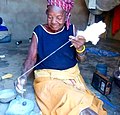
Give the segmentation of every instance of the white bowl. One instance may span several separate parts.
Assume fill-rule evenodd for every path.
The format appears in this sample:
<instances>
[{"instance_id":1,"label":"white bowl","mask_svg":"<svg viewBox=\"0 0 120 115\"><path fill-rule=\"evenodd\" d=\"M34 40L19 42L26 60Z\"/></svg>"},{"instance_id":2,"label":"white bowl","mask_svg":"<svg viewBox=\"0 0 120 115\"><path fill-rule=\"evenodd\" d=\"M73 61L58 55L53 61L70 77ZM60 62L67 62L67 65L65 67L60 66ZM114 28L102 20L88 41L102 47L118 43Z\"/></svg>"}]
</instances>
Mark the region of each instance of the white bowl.
<instances>
[{"instance_id":1,"label":"white bowl","mask_svg":"<svg viewBox=\"0 0 120 115\"><path fill-rule=\"evenodd\" d=\"M5 90L1 90L0 93L0 102L5 103L9 102L14 99L17 95L16 91L13 89L3 89Z\"/></svg>"}]
</instances>

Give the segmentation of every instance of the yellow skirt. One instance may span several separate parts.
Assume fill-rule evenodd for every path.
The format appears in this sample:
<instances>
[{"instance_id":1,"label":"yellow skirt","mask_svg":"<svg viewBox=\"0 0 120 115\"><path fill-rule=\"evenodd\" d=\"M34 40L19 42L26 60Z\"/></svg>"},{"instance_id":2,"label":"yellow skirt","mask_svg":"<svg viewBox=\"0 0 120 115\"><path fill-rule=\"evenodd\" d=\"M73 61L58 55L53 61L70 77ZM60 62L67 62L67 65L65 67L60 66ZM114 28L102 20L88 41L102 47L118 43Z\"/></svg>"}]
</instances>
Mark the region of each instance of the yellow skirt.
<instances>
[{"instance_id":1,"label":"yellow skirt","mask_svg":"<svg viewBox=\"0 0 120 115\"><path fill-rule=\"evenodd\" d=\"M43 115L79 115L80 112L85 109L88 108L92 109L95 112L99 115L107 115L107 111L102 108L103 102L97 98L94 94L90 92L86 86L84 81L81 75L79 70L78 65L75 66L69 69L63 70L44 69L40 70L36 70L34 71L35 75L34 85L36 100L41 110Z\"/></svg>"}]
</instances>

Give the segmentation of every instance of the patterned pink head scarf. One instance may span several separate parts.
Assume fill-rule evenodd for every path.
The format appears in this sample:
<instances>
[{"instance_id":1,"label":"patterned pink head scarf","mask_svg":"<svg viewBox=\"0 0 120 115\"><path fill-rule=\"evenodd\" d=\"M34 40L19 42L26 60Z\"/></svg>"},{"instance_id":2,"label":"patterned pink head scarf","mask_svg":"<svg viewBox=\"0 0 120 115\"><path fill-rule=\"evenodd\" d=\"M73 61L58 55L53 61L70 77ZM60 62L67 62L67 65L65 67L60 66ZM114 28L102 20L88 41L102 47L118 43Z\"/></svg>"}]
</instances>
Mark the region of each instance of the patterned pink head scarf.
<instances>
[{"instance_id":1,"label":"patterned pink head scarf","mask_svg":"<svg viewBox=\"0 0 120 115\"><path fill-rule=\"evenodd\" d=\"M70 21L70 14L71 16L70 12L73 7L74 3L74 0L46 0L48 1L48 5L57 6L61 8L66 11L66 17L67 15L66 22L67 29L69 29Z\"/></svg>"}]
</instances>

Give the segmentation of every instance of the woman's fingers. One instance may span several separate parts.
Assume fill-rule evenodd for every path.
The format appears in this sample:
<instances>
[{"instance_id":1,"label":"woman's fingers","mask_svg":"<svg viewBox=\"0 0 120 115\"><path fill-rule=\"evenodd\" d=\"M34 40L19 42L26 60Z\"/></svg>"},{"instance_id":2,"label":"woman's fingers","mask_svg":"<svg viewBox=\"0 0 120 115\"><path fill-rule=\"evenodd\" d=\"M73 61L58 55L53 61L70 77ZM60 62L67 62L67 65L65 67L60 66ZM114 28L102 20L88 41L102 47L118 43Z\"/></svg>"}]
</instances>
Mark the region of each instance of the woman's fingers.
<instances>
[{"instance_id":1,"label":"woman's fingers","mask_svg":"<svg viewBox=\"0 0 120 115\"><path fill-rule=\"evenodd\" d=\"M71 36L69 36L70 40L72 44L72 47L73 45L76 49L80 49L83 44L84 46L85 41L84 37L80 36L75 36L77 37Z\"/></svg>"}]
</instances>

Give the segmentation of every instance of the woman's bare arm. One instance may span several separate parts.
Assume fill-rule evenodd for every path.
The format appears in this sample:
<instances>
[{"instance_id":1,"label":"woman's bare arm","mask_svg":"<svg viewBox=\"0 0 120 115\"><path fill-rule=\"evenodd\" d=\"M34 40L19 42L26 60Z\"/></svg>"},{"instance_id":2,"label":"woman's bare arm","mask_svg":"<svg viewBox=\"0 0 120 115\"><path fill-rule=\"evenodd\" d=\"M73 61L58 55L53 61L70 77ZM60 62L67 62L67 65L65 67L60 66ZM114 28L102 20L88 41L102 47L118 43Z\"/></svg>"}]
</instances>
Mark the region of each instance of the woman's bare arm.
<instances>
[{"instance_id":1,"label":"woman's bare arm","mask_svg":"<svg viewBox=\"0 0 120 115\"><path fill-rule=\"evenodd\" d=\"M37 40L35 35L33 33L32 38L32 40L29 48L27 57L23 65L23 73L27 71L35 65L37 58ZM31 71L27 73L26 76L28 76L31 72Z\"/></svg>"}]
</instances>

